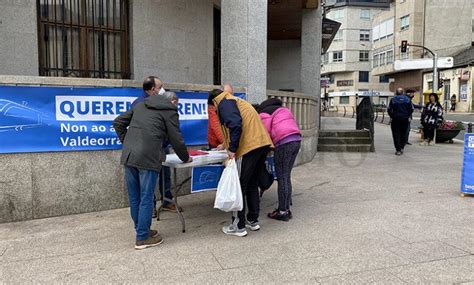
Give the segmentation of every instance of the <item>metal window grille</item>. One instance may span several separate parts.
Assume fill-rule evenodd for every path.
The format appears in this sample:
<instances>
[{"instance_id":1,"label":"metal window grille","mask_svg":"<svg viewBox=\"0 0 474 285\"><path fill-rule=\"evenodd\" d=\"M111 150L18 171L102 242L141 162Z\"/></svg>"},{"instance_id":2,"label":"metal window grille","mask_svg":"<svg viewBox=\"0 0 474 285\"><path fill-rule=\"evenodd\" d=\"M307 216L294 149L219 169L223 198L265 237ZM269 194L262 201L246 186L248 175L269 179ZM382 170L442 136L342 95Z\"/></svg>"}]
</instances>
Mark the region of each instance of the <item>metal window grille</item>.
<instances>
[{"instance_id":1,"label":"metal window grille","mask_svg":"<svg viewBox=\"0 0 474 285\"><path fill-rule=\"evenodd\" d=\"M130 79L129 52L129 0L37 0L37 8L40 76L104 78L119 79Z\"/></svg>"}]
</instances>

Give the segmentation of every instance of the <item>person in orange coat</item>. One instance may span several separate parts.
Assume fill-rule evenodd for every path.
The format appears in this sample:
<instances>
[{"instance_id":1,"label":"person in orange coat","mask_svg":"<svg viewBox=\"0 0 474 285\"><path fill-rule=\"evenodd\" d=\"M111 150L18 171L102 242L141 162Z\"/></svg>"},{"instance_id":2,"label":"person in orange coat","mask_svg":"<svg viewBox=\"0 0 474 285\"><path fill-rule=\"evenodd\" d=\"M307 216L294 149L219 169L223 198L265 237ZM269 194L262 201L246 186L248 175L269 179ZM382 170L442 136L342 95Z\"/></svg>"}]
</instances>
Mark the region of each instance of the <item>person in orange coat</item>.
<instances>
[{"instance_id":1,"label":"person in orange coat","mask_svg":"<svg viewBox=\"0 0 474 285\"><path fill-rule=\"evenodd\" d=\"M222 132L221 127L217 113L216 108L213 104L213 102L208 102L208 143L210 148L216 148L220 150L224 149L222 144L223 144ZM217 95L221 94L223 91L218 89L214 89L209 93ZM210 96L210 97L216 97L214 96Z\"/></svg>"}]
</instances>

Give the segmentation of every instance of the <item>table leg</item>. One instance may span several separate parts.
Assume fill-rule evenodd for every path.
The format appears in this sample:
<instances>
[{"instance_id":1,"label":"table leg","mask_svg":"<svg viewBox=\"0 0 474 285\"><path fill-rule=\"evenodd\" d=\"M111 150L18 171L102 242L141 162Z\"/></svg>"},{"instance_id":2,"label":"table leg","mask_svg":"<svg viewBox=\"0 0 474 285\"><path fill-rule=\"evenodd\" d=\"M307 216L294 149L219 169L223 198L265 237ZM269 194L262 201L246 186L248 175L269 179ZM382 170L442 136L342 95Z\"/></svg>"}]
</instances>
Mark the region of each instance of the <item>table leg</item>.
<instances>
[{"instance_id":1,"label":"table leg","mask_svg":"<svg viewBox=\"0 0 474 285\"><path fill-rule=\"evenodd\" d=\"M160 214L164 206L164 203L165 201L163 196L159 207L157 210L157 221L161 220L160 219ZM162 189L166 190L165 189L165 176L164 171L161 171L160 176L161 174L161 183ZM161 191L160 194L161 196ZM163 192L164 194L164 191Z\"/></svg>"},{"instance_id":2,"label":"table leg","mask_svg":"<svg viewBox=\"0 0 474 285\"><path fill-rule=\"evenodd\" d=\"M173 180L175 192L174 196L175 200L173 203L175 204L177 213L181 221L182 225L182 231L184 234L185 230L185 222L184 217L181 212L179 208L178 200L178 196L179 192L177 186L177 175L176 168L174 168L173 171Z\"/></svg>"}]
</instances>

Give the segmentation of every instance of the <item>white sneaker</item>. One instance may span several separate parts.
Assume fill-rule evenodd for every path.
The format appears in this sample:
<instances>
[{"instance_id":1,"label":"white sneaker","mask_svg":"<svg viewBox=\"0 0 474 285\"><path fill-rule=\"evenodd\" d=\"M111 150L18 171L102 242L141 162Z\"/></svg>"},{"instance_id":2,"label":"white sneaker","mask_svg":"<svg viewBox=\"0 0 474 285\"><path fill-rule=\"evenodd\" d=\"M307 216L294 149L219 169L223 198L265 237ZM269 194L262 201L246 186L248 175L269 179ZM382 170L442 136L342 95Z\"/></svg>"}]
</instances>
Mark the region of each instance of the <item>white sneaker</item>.
<instances>
[{"instance_id":1,"label":"white sneaker","mask_svg":"<svg viewBox=\"0 0 474 285\"><path fill-rule=\"evenodd\" d=\"M244 237L247 236L247 232L246 228L240 229L234 224L229 224L231 225L224 226L222 229L223 233L227 235L231 235L240 237Z\"/></svg>"},{"instance_id":2,"label":"white sneaker","mask_svg":"<svg viewBox=\"0 0 474 285\"><path fill-rule=\"evenodd\" d=\"M246 221L246 228L250 229L252 231L256 231L260 230L260 226L258 221L251 222L247 221Z\"/></svg>"}]
</instances>

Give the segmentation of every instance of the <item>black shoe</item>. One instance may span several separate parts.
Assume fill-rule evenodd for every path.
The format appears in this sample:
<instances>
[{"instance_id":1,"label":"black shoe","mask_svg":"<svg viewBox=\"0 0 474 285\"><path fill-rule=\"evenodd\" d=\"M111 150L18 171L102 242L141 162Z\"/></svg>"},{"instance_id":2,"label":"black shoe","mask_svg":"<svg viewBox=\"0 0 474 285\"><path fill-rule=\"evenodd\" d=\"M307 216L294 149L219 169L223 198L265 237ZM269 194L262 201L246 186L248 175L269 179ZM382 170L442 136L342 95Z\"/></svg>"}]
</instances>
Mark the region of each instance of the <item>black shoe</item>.
<instances>
[{"instance_id":1,"label":"black shoe","mask_svg":"<svg viewBox=\"0 0 474 285\"><path fill-rule=\"evenodd\" d=\"M288 214L290 220L291 219L293 218L291 210L288 210Z\"/></svg>"},{"instance_id":2,"label":"black shoe","mask_svg":"<svg viewBox=\"0 0 474 285\"><path fill-rule=\"evenodd\" d=\"M281 213L278 209L277 209L272 212L273 213L268 213L268 215L267 215L269 218L278 220L283 221L289 221L289 216L288 212Z\"/></svg>"},{"instance_id":3,"label":"black shoe","mask_svg":"<svg viewBox=\"0 0 474 285\"><path fill-rule=\"evenodd\" d=\"M402 152L400 151L398 151L394 154L397 156L401 156L402 154Z\"/></svg>"},{"instance_id":4,"label":"black shoe","mask_svg":"<svg viewBox=\"0 0 474 285\"><path fill-rule=\"evenodd\" d=\"M407 142L406 145L413 145L409 142Z\"/></svg>"}]
</instances>

